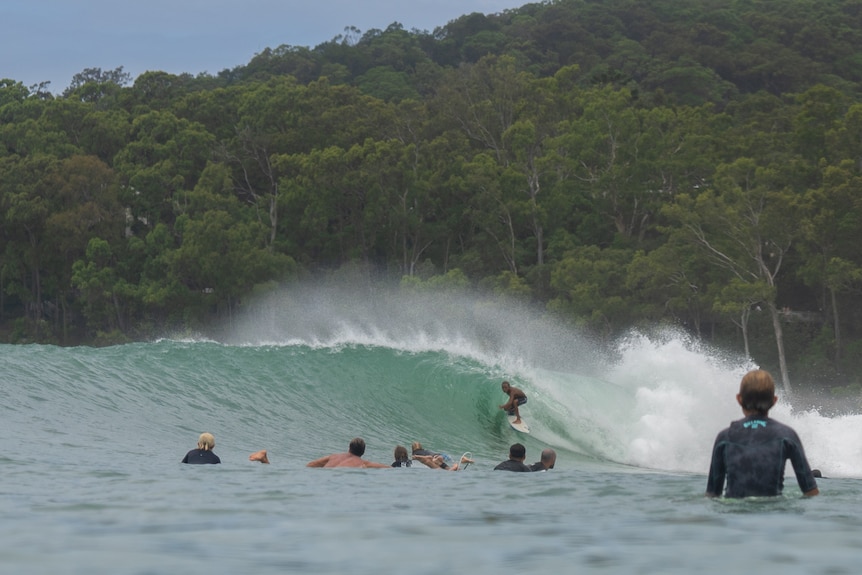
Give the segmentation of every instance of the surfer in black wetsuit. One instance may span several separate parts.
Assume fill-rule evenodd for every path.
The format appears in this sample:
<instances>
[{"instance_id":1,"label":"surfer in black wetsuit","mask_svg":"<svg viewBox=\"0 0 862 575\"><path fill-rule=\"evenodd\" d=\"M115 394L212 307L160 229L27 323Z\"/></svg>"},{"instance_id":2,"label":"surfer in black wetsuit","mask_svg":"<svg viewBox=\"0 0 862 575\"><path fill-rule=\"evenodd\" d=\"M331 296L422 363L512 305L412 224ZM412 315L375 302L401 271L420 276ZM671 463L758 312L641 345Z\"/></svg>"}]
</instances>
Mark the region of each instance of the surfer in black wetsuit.
<instances>
[{"instance_id":1,"label":"surfer in black wetsuit","mask_svg":"<svg viewBox=\"0 0 862 575\"><path fill-rule=\"evenodd\" d=\"M545 471L554 468L556 458L556 454L554 450L550 448L542 450L540 461L533 464L529 467L533 471Z\"/></svg>"},{"instance_id":2,"label":"surfer in black wetsuit","mask_svg":"<svg viewBox=\"0 0 862 575\"><path fill-rule=\"evenodd\" d=\"M521 420L518 407L526 403L527 401L527 395L520 389L510 385L509 381L503 381L501 385L502 392L509 396L509 400L505 404L498 406L502 409L506 410L509 415L516 415L515 424L520 424Z\"/></svg>"},{"instance_id":3,"label":"surfer in black wetsuit","mask_svg":"<svg viewBox=\"0 0 862 575\"><path fill-rule=\"evenodd\" d=\"M720 497L727 479L726 497L737 498L756 496L777 496L782 493L785 464L789 458L793 467L799 487L805 496L814 496L820 493L816 481L807 461L801 442L793 429L768 417L768 413L777 400L773 378L766 370L752 370L742 378L737 399L746 418L734 422L718 434L714 445L706 492L709 497Z\"/></svg>"},{"instance_id":4,"label":"surfer in black wetsuit","mask_svg":"<svg viewBox=\"0 0 862 575\"><path fill-rule=\"evenodd\" d=\"M200 435L198 443L198 448L188 452L183 459L181 463L192 464L221 464L220 458L212 451L215 445L214 437L211 433L205 432Z\"/></svg>"},{"instance_id":5,"label":"surfer in black wetsuit","mask_svg":"<svg viewBox=\"0 0 862 575\"><path fill-rule=\"evenodd\" d=\"M390 465L393 467L412 467L412 462L409 457L407 451L405 447L401 445L397 445L394 450L394 462Z\"/></svg>"},{"instance_id":6,"label":"surfer in black wetsuit","mask_svg":"<svg viewBox=\"0 0 862 575\"><path fill-rule=\"evenodd\" d=\"M533 470L524 463L526 456L526 449L524 445L516 442L515 444L511 445L509 451L509 459L497 465L493 470L502 470L520 472L530 472Z\"/></svg>"}]
</instances>

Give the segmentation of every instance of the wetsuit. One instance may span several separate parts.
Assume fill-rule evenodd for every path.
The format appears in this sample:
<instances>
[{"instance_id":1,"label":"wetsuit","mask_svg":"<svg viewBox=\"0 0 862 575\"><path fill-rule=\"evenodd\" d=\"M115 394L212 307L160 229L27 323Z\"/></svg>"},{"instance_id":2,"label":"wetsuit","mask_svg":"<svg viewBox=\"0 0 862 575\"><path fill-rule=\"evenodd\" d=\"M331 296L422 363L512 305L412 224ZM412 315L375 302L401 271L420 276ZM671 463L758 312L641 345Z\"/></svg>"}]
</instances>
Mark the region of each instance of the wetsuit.
<instances>
[{"instance_id":1,"label":"wetsuit","mask_svg":"<svg viewBox=\"0 0 862 575\"><path fill-rule=\"evenodd\" d=\"M397 461L392 462L391 467L411 467L412 465L412 461L410 460L397 460Z\"/></svg>"},{"instance_id":2,"label":"wetsuit","mask_svg":"<svg viewBox=\"0 0 862 575\"><path fill-rule=\"evenodd\" d=\"M545 471L546 469L544 465L541 461L539 461L529 466L531 471Z\"/></svg>"},{"instance_id":3,"label":"wetsuit","mask_svg":"<svg viewBox=\"0 0 862 575\"><path fill-rule=\"evenodd\" d=\"M531 472L532 470L530 466L528 466L522 462L515 460L510 459L497 465L493 470L500 470L520 472Z\"/></svg>"},{"instance_id":4,"label":"wetsuit","mask_svg":"<svg viewBox=\"0 0 862 575\"><path fill-rule=\"evenodd\" d=\"M181 463L194 464L221 464L219 457L210 450L195 449L188 452L183 459Z\"/></svg>"},{"instance_id":5,"label":"wetsuit","mask_svg":"<svg viewBox=\"0 0 862 575\"><path fill-rule=\"evenodd\" d=\"M796 432L791 428L763 415L754 415L731 423L729 427L719 433L715 441L708 479L707 495L720 496L727 478L726 497L737 498L755 496L776 496L782 494L785 463L790 459L800 488L804 494L814 489L817 485Z\"/></svg>"}]
</instances>

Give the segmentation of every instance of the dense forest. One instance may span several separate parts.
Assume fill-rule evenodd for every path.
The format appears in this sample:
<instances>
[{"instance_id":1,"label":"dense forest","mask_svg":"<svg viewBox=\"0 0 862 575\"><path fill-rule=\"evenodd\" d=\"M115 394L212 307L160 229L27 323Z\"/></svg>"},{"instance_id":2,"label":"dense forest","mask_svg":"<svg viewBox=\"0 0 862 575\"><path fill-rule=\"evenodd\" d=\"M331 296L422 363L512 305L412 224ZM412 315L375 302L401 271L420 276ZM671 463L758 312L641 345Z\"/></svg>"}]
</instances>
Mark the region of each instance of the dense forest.
<instances>
[{"instance_id":1,"label":"dense forest","mask_svg":"<svg viewBox=\"0 0 862 575\"><path fill-rule=\"evenodd\" d=\"M0 79L0 337L5 342L104 345L151 337L166 330L213 331L242 310L253 297L347 267L362 270L369 279L399 283L404 290L459 289L532 303L608 342L633 327L672 325L706 341L748 356L780 375L786 387L798 379L858 391L862 379L862 0L550 0L491 15L468 14L429 32L392 26L363 32L354 28L316 47L278 46L259 53L246 65L198 76L148 72L133 79L122 70L84 69L62 93Z\"/></svg>"}]
</instances>

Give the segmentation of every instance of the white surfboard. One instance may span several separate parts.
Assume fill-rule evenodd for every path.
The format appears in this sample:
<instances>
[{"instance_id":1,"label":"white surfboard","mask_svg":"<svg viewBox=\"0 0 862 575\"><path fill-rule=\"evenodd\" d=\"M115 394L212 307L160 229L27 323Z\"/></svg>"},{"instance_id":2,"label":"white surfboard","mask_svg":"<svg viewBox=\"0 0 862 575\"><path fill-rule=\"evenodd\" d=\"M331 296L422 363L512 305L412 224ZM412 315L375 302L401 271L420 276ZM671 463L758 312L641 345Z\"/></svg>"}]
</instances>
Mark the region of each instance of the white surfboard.
<instances>
[{"instance_id":1,"label":"white surfboard","mask_svg":"<svg viewBox=\"0 0 862 575\"><path fill-rule=\"evenodd\" d=\"M517 424L514 423L516 419L516 415L507 415L507 418L510 425L514 430L524 433L530 433L529 428L524 419L522 415L521 422Z\"/></svg>"}]
</instances>

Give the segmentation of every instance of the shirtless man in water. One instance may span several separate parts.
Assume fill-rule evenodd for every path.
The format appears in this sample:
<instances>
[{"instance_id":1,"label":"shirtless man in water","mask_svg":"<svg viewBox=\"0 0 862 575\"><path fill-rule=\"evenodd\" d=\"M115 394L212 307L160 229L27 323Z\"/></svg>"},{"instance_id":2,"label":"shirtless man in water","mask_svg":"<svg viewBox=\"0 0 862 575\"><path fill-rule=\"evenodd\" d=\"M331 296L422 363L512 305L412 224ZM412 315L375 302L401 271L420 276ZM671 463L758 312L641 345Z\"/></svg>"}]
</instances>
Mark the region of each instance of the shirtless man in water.
<instances>
[{"instance_id":1,"label":"shirtless man in water","mask_svg":"<svg viewBox=\"0 0 862 575\"><path fill-rule=\"evenodd\" d=\"M323 467L327 468L342 467L371 468L389 468L389 465L369 461L362 459L366 447L364 439L358 437L351 440L348 452L328 455L317 459L307 463L307 467Z\"/></svg>"},{"instance_id":2,"label":"shirtless man in water","mask_svg":"<svg viewBox=\"0 0 862 575\"><path fill-rule=\"evenodd\" d=\"M504 404L499 406L502 409L506 410L509 415L516 415L515 425L521 423L521 420L518 407L527 402L527 395L520 389L510 385L508 381L503 381L501 385L502 391L509 396L509 401Z\"/></svg>"}]
</instances>

